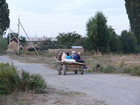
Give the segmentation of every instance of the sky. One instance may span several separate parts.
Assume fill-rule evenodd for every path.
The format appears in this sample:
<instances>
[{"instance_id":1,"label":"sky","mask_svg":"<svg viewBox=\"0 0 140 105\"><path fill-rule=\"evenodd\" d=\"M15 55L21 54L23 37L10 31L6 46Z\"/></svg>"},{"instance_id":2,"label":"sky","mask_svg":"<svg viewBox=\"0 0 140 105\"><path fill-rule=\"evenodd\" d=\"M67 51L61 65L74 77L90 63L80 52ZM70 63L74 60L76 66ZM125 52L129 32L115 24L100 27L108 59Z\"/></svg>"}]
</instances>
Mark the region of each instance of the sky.
<instances>
[{"instance_id":1,"label":"sky","mask_svg":"<svg viewBox=\"0 0 140 105\"><path fill-rule=\"evenodd\" d=\"M107 20L107 25L112 26L112 27L118 35L120 35L122 30L128 30L129 28L129 22L125 7L125 1L123 0L6 0L9 6L10 12L10 29L14 32L18 32L18 19L20 19L20 22L29 37L44 37L42 36L49 37L55 37L59 35L59 33L62 33L75 32L85 37L87 33L86 28L86 24L91 17L94 17L97 12L98 11L102 12L105 16ZM27 36L26 35L21 26L20 27L20 35L25 36Z\"/></svg>"}]
</instances>

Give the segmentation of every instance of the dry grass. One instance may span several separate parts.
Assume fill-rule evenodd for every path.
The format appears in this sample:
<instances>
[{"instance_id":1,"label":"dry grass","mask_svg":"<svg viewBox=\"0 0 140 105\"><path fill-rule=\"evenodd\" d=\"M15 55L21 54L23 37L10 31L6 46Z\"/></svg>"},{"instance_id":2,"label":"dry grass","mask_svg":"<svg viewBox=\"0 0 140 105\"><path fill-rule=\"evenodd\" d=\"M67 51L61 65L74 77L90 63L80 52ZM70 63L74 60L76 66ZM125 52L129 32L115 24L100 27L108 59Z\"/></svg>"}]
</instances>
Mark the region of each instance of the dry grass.
<instances>
[{"instance_id":1,"label":"dry grass","mask_svg":"<svg viewBox=\"0 0 140 105\"><path fill-rule=\"evenodd\" d=\"M102 70L107 67L108 70L110 66L110 69L114 68L116 69L112 71L115 71L111 73L123 73L124 68L135 67L139 65L140 65L140 56L138 55L134 55L130 54L132 55L101 55L97 56L99 55L91 56L83 56L84 60L85 58L86 63L88 66L87 72L88 71L96 72L96 65L99 64L100 64Z\"/></svg>"},{"instance_id":2,"label":"dry grass","mask_svg":"<svg viewBox=\"0 0 140 105\"><path fill-rule=\"evenodd\" d=\"M0 95L0 105L30 105L31 104L33 99L34 99L34 93L26 92L23 93L21 92L17 93L13 93L10 95Z\"/></svg>"},{"instance_id":3,"label":"dry grass","mask_svg":"<svg viewBox=\"0 0 140 105\"><path fill-rule=\"evenodd\" d=\"M111 55L89 55L91 56L85 55L87 56L82 55L81 58L85 60L88 67L88 69L85 69L85 72L91 72L89 73L97 72L97 71L96 67L98 63L101 67L100 71L106 73L126 73L132 75L140 76L140 68L138 66L140 63L140 55L135 55L131 54L127 55L115 55L109 54ZM21 56L15 56L17 55L12 56L13 59L17 59L23 62L34 63L43 63L49 67L54 69L57 70L57 65L58 65L54 58L54 55L56 54L47 53L43 53L39 56L38 56L34 54L36 52L32 52L33 54L33 56L30 52L30 54L23 53L19 55Z\"/></svg>"},{"instance_id":4,"label":"dry grass","mask_svg":"<svg viewBox=\"0 0 140 105\"><path fill-rule=\"evenodd\" d=\"M108 66L109 65L114 66L116 72L112 72L115 73L123 73L122 68L133 66L134 68L134 66L138 66L140 63L140 55L132 55L134 54L126 55L115 55L109 54L111 55L94 55L86 56L82 56L80 57L86 61L86 64L88 67L89 68L84 71L87 72L96 72L96 65L98 64L100 65L102 70ZM54 58L52 57L56 54L53 54L49 53L43 54L39 56L33 54L33 57L32 55L24 54L26 53L22 54L19 56L15 56L17 55L12 56L13 59L17 59L23 62L34 63L42 63L47 64L47 66L51 67L49 68L57 69L57 64Z\"/></svg>"}]
</instances>

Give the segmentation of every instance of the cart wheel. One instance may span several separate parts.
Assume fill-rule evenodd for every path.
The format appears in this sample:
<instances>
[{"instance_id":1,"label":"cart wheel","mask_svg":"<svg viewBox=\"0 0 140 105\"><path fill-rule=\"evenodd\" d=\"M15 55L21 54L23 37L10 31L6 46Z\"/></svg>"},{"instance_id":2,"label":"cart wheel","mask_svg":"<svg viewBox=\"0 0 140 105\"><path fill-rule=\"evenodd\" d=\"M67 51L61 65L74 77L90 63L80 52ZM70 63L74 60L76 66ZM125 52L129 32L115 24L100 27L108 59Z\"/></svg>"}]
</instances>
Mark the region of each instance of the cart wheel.
<instances>
[{"instance_id":1,"label":"cart wheel","mask_svg":"<svg viewBox=\"0 0 140 105\"><path fill-rule=\"evenodd\" d=\"M61 75L61 66L58 66L58 75Z\"/></svg>"},{"instance_id":2,"label":"cart wheel","mask_svg":"<svg viewBox=\"0 0 140 105\"><path fill-rule=\"evenodd\" d=\"M78 70L74 70L74 73L77 74L78 72Z\"/></svg>"},{"instance_id":3,"label":"cart wheel","mask_svg":"<svg viewBox=\"0 0 140 105\"><path fill-rule=\"evenodd\" d=\"M66 75L66 71L67 71L66 65L62 65L62 69L63 75Z\"/></svg>"},{"instance_id":4,"label":"cart wheel","mask_svg":"<svg viewBox=\"0 0 140 105\"><path fill-rule=\"evenodd\" d=\"M82 65L81 67L80 74L83 75L84 71L84 66Z\"/></svg>"}]
</instances>

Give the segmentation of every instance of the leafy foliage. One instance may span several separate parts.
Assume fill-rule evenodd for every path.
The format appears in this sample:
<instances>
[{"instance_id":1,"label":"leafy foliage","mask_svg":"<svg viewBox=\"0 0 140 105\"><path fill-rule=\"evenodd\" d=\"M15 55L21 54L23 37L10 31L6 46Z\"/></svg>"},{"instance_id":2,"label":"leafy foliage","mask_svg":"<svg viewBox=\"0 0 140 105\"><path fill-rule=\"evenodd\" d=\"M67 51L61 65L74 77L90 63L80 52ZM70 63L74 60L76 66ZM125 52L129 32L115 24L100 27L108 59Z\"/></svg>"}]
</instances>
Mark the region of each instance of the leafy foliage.
<instances>
[{"instance_id":1,"label":"leafy foliage","mask_svg":"<svg viewBox=\"0 0 140 105\"><path fill-rule=\"evenodd\" d=\"M57 41L52 41L52 39L50 38L46 38L45 41L41 42L39 45L41 46L41 50L55 49L57 49L59 45L58 46Z\"/></svg>"},{"instance_id":2,"label":"leafy foliage","mask_svg":"<svg viewBox=\"0 0 140 105\"><path fill-rule=\"evenodd\" d=\"M89 41L91 45L91 49L95 49L96 51L100 51L104 53L104 52L108 52L107 48L108 49L109 48L110 38L111 38L109 32L107 24L107 22L106 18L102 12L97 12L95 16L96 17L91 17L87 23L87 35L89 39Z\"/></svg>"},{"instance_id":3,"label":"leafy foliage","mask_svg":"<svg viewBox=\"0 0 140 105\"><path fill-rule=\"evenodd\" d=\"M77 40L81 38L81 35L80 35L75 32L69 32L67 33L58 33L60 34L56 37L59 45L63 48L71 48L71 47Z\"/></svg>"},{"instance_id":4,"label":"leafy foliage","mask_svg":"<svg viewBox=\"0 0 140 105\"><path fill-rule=\"evenodd\" d=\"M109 46L109 50L114 53L118 52L119 50L119 37L115 32L114 30L111 26L109 27L108 28L110 36L110 40L109 43L110 41Z\"/></svg>"},{"instance_id":5,"label":"leafy foliage","mask_svg":"<svg viewBox=\"0 0 140 105\"><path fill-rule=\"evenodd\" d=\"M139 65L134 67L133 68L132 70L131 68L131 75L136 76L140 76L140 66Z\"/></svg>"},{"instance_id":6,"label":"leafy foliage","mask_svg":"<svg viewBox=\"0 0 140 105\"><path fill-rule=\"evenodd\" d=\"M9 39L14 39L18 40L18 33L9 33L7 37L7 39L11 38ZM21 37L20 35L19 40L22 45L26 45L27 43L26 38L22 36Z\"/></svg>"},{"instance_id":7,"label":"leafy foliage","mask_svg":"<svg viewBox=\"0 0 140 105\"><path fill-rule=\"evenodd\" d=\"M136 45L137 41L134 35L132 35L129 31L128 33L125 29L124 31L122 31L120 38L120 43L121 47L120 45L121 48L120 48L123 53L134 53L136 49Z\"/></svg>"},{"instance_id":8,"label":"leafy foliage","mask_svg":"<svg viewBox=\"0 0 140 105\"><path fill-rule=\"evenodd\" d=\"M131 27L131 30L134 34L137 39L137 44L140 45L140 1L138 0L125 0L125 5L127 12Z\"/></svg>"},{"instance_id":9,"label":"leafy foliage","mask_svg":"<svg viewBox=\"0 0 140 105\"><path fill-rule=\"evenodd\" d=\"M0 94L10 94L15 91L27 91L31 90L38 91L43 91L46 87L47 86L44 79L40 76L42 75L36 74L29 74L29 72L25 72L23 69L21 73L18 71L17 70L15 67L15 66L7 64L9 63L3 64L5 63L0 63Z\"/></svg>"},{"instance_id":10,"label":"leafy foliage","mask_svg":"<svg viewBox=\"0 0 140 105\"><path fill-rule=\"evenodd\" d=\"M4 53L6 51L8 44L7 39L0 37L0 53Z\"/></svg>"},{"instance_id":11,"label":"leafy foliage","mask_svg":"<svg viewBox=\"0 0 140 105\"><path fill-rule=\"evenodd\" d=\"M8 8L8 3L7 5L6 0L1 0L0 3L0 35L3 35L3 32L7 29L5 28L9 28L10 23L9 14L10 12Z\"/></svg>"},{"instance_id":12,"label":"leafy foliage","mask_svg":"<svg viewBox=\"0 0 140 105\"><path fill-rule=\"evenodd\" d=\"M104 67L102 71L105 73L114 73L115 69L116 68L112 65L106 65L108 66Z\"/></svg>"},{"instance_id":13,"label":"leafy foliage","mask_svg":"<svg viewBox=\"0 0 140 105\"><path fill-rule=\"evenodd\" d=\"M126 73L131 75L134 76L140 76L140 66L138 65L135 66L125 67L122 69L122 73Z\"/></svg>"},{"instance_id":14,"label":"leafy foliage","mask_svg":"<svg viewBox=\"0 0 140 105\"><path fill-rule=\"evenodd\" d=\"M87 37L83 37L79 39L72 45L77 46L84 46L82 47L86 50L89 50L89 46L88 39Z\"/></svg>"}]
</instances>

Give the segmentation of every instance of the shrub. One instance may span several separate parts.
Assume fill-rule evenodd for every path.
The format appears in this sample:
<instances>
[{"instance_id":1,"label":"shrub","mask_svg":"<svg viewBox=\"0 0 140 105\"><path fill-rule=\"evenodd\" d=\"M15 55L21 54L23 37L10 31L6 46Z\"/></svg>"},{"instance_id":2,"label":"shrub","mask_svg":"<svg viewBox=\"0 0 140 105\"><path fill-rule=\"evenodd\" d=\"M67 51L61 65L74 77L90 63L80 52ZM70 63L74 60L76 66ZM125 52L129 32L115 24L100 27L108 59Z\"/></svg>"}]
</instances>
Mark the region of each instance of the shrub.
<instances>
[{"instance_id":1,"label":"shrub","mask_svg":"<svg viewBox=\"0 0 140 105\"><path fill-rule=\"evenodd\" d=\"M105 73L111 73L115 72L115 67L112 65L107 65L105 68L104 66L102 71Z\"/></svg>"},{"instance_id":2,"label":"shrub","mask_svg":"<svg viewBox=\"0 0 140 105\"><path fill-rule=\"evenodd\" d=\"M140 76L140 65L133 67L133 69L131 69L131 73L130 74L134 76Z\"/></svg>"},{"instance_id":3,"label":"shrub","mask_svg":"<svg viewBox=\"0 0 140 105\"><path fill-rule=\"evenodd\" d=\"M126 73L130 74L131 73L131 69L133 68L127 67L126 67L122 69L122 73Z\"/></svg>"},{"instance_id":4,"label":"shrub","mask_svg":"<svg viewBox=\"0 0 140 105\"><path fill-rule=\"evenodd\" d=\"M33 90L37 92L43 91L46 87L45 82L45 80L43 79L41 75L37 74L32 74L30 77L30 82L29 80L28 88L29 90Z\"/></svg>"},{"instance_id":5,"label":"shrub","mask_svg":"<svg viewBox=\"0 0 140 105\"><path fill-rule=\"evenodd\" d=\"M7 39L0 37L0 54L4 54L4 53L7 49L8 44Z\"/></svg>"},{"instance_id":6,"label":"shrub","mask_svg":"<svg viewBox=\"0 0 140 105\"><path fill-rule=\"evenodd\" d=\"M28 90L40 91L44 90L47 86L44 79L43 79L41 75L37 74L30 74L29 72L25 72L23 69L21 73L16 70L18 69L14 68L16 67L7 63L6 64L2 63L0 65L0 94L10 94L15 91L19 92L20 91L30 91Z\"/></svg>"},{"instance_id":7,"label":"shrub","mask_svg":"<svg viewBox=\"0 0 140 105\"><path fill-rule=\"evenodd\" d=\"M120 69L121 68L124 66L125 61L126 60L122 59L119 65L120 65Z\"/></svg>"},{"instance_id":8,"label":"shrub","mask_svg":"<svg viewBox=\"0 0 140 105\"><path fill-rule=\"evenodd\" d=\"M127 73L134 76L140 76L140 66L139 65L135 66L127 67L123 68L122 73Z\"/></svg>"},{"instance_id":9,"label":"shrub","mask_svg":"<svg viewBox=\"0 0 140 105\"><path fill-rule=\"evenodd\" d=\"M0 94L10 93L16 89L16 85L18 84L18 81L20 77L18 75L18 71L16 71L16 68L12 65L11 67L7 62L6 64L2 63L0 65L0 83L1 93Z\"/></svg>"}]
</instances>

